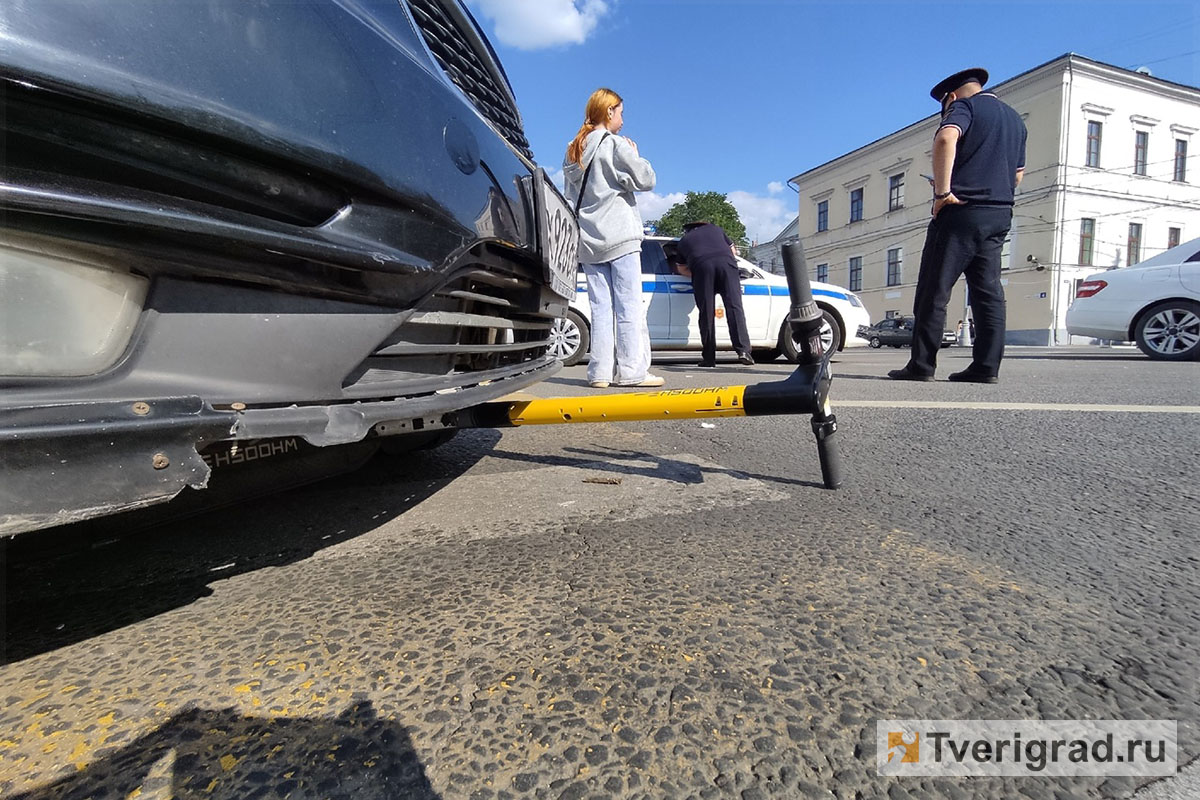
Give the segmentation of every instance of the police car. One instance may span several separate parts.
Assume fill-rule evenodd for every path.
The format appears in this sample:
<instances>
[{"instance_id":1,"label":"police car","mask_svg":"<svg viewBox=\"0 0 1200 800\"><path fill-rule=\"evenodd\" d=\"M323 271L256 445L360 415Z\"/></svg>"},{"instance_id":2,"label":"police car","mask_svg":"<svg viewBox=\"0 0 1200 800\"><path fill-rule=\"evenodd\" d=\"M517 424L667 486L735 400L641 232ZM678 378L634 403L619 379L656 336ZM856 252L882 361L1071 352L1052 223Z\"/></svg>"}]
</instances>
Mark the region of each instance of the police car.
<instances>
[{"instance_id":1,"label":"police car","mask_svg":"<svg viewBox=\"0 0 1200 800\"><path fill-rule=\"evenodd\" d=\"M679 275L674 269L671 259L678 239L665 237L648 237L642 243L643 305L646 310L652 350L701 350L698 314L690 278ZM749 262L739 258L744 309L755 360L762 362L777 359L781 354L795 362L799 350L786 324L791 302L785 278L761 270ZM834 285L812 281L813 299L824 313L822 340L826 349L867 343L856 335L859 327L870 325L869 313L855 294ZM582 269L578 275L575 297L570 300L567 314L553 325L551 351L568 366L578 363L588 353L590 342L590 312L585 279ZM720 295L716 299L716 329L718 348L733 349Z\"/></svg>"}]
</instances>

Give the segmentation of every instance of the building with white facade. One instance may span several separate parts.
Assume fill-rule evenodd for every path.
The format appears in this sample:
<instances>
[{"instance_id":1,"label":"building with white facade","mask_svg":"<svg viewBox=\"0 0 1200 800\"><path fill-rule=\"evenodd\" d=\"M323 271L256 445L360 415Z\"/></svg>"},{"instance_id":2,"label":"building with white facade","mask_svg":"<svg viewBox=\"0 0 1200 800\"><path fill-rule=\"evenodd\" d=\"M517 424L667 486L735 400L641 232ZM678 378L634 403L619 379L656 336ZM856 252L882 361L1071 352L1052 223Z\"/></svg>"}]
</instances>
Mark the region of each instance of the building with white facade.
<instances>
[{"instance_id":1,"label":"building with white facade","mask_svg":"<svg viewBox=\"0 0 1200 800\"><path fill-rule=\"evenodd\" d=\"M754 245L746 257L762 269L777 274L783 274L782 257L782 246L799 240L799 222L797 217L791 221L785 228L770 241Z\"/></svg>"},{"instance_id":2,"label":"building with white facade","mask_svg":"<svg viewBox=\"0 0 1200 800\"><path fill-rule=\"evenodd\" d=\"M1098 270L1131 265L1200 234L1200 89L1068 54L988 88L1022 115L1028 130L1026 172L1015 202L1013 227L1004 250L1004 277L1008 306L1008 343L1042 345L1068 342L1064 318L1079 279ZM940 116L935 114L789 180L799 194L798 232L813 276L857 291L875 319L910 314L931 201L931 188L922 174L931 174L932 141ZM964 317L965 289L961 279L947 311L948 326Z\"/></svg>"}]
</instances>

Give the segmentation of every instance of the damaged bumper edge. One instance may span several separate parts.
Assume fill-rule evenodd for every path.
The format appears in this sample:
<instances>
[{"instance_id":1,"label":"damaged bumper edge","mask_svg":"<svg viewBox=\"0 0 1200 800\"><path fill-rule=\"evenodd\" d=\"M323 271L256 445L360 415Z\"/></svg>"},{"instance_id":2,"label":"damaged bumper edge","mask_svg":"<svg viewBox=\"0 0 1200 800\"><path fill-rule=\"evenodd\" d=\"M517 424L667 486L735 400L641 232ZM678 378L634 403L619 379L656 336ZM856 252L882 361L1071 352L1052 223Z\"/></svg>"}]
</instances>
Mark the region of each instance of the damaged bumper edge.
<instances>
[{"instance_id":1,"label":"damaged bumper edge","mask_svg":"<svg viewBox=\"0 0 1200 800\"><path fill-rule=\"evenodd\" d=\"M204 488L211 470L197 452L197 445L230 437L235 421L232 414L214 411L197 397L131 402L105 402L0 410L0 536L54 526L133 509L170 499L187 486Z\"/></svg>"},{"instance_id":2,"label":"damaged bumper edge","mask_svg":"<svg viewBox=\"0 0 1200 800\"><path fill-rule=\"evenodd\" d=\"M490 378L487 372L471 374L472 384L419 396L332 405L217 410L197 396L129 402L106 402L0 409L0 537L138 509L172 499L186 487L205 488L211 469L200 453L208 445L225 440L264 439L295 436L322 447L362 441L377 426L388 424L395 430L412 430L443 425L442 415L496 399L550 377L562 364L546 358L517 373Z\"/></svg>"}]
</instances>

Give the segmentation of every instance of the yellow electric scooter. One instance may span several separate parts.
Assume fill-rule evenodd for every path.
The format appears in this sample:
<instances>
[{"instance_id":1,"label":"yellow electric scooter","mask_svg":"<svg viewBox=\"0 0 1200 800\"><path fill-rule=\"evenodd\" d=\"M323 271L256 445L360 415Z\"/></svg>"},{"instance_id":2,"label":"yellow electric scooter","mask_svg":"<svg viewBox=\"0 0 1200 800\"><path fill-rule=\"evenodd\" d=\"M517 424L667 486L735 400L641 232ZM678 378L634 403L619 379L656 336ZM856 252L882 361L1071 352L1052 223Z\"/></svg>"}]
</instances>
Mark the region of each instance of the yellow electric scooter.
<instances>
[{"instance_id":1,"label":"yellow electric scooter","mask_svg":"<svg viewBox=\"0 0 1200 800\"><path fill-rule=\"evenodd\" d=\"M829 367L830 352L823 352L820 336L822 312L814 302L801 244L796 243L783 246L783 260L791 301L789 320L794 338L799 343L800 359L796 369L786 380L749 385L663 390L644 392L490 402L454 414L453 427L503 428L530 425L681 419L792 414L810 414L825 488L836 489L842 484L842 462L836 435L836 419L831 411L828 397L832 376Z\"/></svg>"}]
</instances>

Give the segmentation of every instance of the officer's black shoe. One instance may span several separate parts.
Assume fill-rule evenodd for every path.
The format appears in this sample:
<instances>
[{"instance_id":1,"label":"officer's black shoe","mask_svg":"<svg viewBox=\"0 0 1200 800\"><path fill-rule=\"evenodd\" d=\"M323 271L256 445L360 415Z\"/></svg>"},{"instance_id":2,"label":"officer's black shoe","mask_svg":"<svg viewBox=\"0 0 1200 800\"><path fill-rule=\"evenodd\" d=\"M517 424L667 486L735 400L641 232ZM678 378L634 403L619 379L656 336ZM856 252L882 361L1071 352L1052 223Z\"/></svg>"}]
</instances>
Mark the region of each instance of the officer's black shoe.
<instances>
[{"instance_id":1,"label":"officer's black shoe","mask_svg":"<svg viewBox=\"0 0 1200 800\"><path fill-rule=\"evenodd\" d=\"M969 382L987 384L994 384L998 383L998 377L969 368L959 372L951 373L948 377L949 380L955 382Z\"/></svg>"},{"instance_id":2,"label":"officer's black shoe","mask_svg":"<svg viewBox=\"0 0 1200 800\"><path fill-rule=\"evenodd\" d=\"M738 353L738 360L741 364L746 365L754 365L755 361L750 353Z\"/></svg>"},{"instance_id":3,"label":"officer's black shoe","mask_svg":"<svg viewBox=\"0 0 1200 800\"><path fill-rule=\"evenodd\" d=\"M703 368L715 368L716 366L715 361L709 361L703 360L698 363L698 367Z\"/></svg>"},{"instance_id":4,"label":"officer's black shoe","mask_svg":"<svg viewBox=\"0 0 1200 800\"><path fill-rule=\"evenodd\" d=\"M908 366L900 369L892 370L888 372L888 377L894 380L929 382L934 380L933 374L925 374L912 371Z\"/></svg>"}]
</instances>

